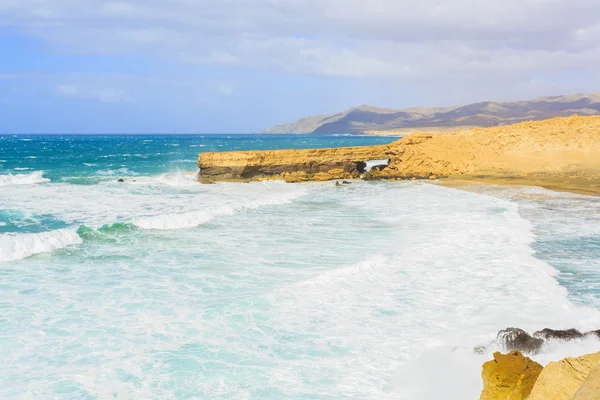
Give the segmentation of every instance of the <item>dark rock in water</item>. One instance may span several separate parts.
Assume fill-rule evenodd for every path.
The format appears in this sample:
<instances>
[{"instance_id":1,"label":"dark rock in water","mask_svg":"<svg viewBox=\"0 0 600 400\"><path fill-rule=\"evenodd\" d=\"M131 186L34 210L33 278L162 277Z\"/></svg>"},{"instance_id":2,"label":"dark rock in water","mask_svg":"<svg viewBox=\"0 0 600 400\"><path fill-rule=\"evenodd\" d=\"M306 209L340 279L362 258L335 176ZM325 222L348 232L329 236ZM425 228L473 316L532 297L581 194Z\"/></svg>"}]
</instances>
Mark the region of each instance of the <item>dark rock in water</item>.
<instances>
[{"instance_id":1,"label":"dark rock in water","mask_svg":"<svg viewBox=\"0 0 600 400\"><path fill-rule=\"evenodd\" d=\"M533 354L537 354L544 343L543 339L533 337L523 330L518 328L507 328L507 329L500 331L497 336L498 342L504 346L507 351L511 351L518 350L522 352Z\"/></svg>"},{"instance_id":2,"label":"dark rock in water","mask_svg":"<svg viewBox=\"0 0 600 400\"><path fill-rule=\"evenodd\" d=\"M118 181L116 182L122 183L125 181L122 179L118 179Z\"/></svg>"},{"instance_id":3,"label":"dark rock in water","mask_svg":"<svg viewBox=\"0 0 600 400\"><path fill-rule=\"evenodd\" d=\"M371 169L372 171L375 170L381 171L388 167L388 164L383 164L381 165L377 165L372 167Z\"/></svg>"},{"instance_id":4,"label":"dark rock in water","mask_svg":"<svg viewBox=\"0 0 600 400\"><path fill-rule=\"evenodd\" d=\"M540 338L546 340L559 340L568 341L580 338L584 336L581 332L575 329L563 330L555 330L546 328L542 330L534 332L533 336L536 338Z\"/></svg>"},{"instance_id":5,"label":"dark rock in water","mask_svg":"<svg viewBox=\"0 0 600 400\"><path fill-rule=\"evenodd\" d=\"M350 185L352 183L348 181L343 181L342 184L346 185Z\"/></svg>"},{"instance_id":6,"label":"dark rock in water","mask_svg":"<svg viewBox=\"0 0 600 400\"><path fill-rule=\"evenodd\" d=\"M599 339L600 339L600 330L595 330L593 331L585 332L584 337L595 336Z\"/></svg>"},{"instance_id":7,"label":"dark rock in water","mask_svg":"<svg viewBox=\"0 0 600 400\"><path fill-rule=\"evenodd\" d=\"M336 181L336 186L341 186L340 182L338 181Z\"/></svg>"}]
</instances>

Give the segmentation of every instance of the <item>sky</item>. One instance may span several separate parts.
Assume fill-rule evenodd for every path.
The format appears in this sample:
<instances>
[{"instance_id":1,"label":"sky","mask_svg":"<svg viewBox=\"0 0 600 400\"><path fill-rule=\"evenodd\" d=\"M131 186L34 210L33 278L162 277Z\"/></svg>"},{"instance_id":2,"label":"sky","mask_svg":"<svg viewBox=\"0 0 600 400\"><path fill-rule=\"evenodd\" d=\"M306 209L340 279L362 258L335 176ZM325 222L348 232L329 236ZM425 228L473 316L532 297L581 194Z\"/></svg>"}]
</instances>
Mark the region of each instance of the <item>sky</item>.
<instances>
[{"instance_id":1,"label":"sky","mask_svg":"<svg viewBox=\"0 0 600 400\"><path fill-rule=\"evenodd\" d=\"M488 100L526 100L536 96L600 92L600 0L210 0L0 0L0 133L234 133L255 132L309 115L334 113L362 104L391 108L456 105Z\"/></svg>"}]
</instances>

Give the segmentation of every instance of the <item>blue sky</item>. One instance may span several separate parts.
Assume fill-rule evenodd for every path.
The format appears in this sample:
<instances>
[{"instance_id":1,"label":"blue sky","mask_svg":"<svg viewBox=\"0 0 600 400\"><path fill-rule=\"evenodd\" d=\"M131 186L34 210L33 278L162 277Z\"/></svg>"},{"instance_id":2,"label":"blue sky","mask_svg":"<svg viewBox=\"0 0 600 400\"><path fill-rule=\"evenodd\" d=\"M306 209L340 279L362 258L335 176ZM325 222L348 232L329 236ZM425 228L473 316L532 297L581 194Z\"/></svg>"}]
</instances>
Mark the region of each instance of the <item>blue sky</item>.
<instances>
[{"instance_id":1,"label":"blue sky","mask_svg":"<svg viewBox=\"0 0 600 400\"><path fill-rule=\"evenodd\" d=\"M389 107L437 106L459 104L485 100L512 100L567 93L600 91L600 73L596 67L600 61L600 4L595 0L495 0L487 2L426 0L419 2L402 0L121 0L0 0L0 133L139 133L253 132L313 114L333 113L361 104Z\"/></svg>"}]
</instances>

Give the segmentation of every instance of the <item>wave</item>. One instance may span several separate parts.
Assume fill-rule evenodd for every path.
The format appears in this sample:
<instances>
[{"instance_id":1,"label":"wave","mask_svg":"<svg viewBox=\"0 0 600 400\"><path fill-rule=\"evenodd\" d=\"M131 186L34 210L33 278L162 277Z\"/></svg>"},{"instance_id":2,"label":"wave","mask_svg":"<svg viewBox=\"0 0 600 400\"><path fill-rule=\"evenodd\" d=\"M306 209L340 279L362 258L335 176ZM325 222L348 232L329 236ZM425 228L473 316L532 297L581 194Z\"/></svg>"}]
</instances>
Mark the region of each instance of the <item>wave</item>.
<instances>
[{"instance_id":1,"label":"wave","mask_svg":"<svg viewBox=\"0 0 600 400\"><path fill-rule=\"evenodd\" d=\"M287 204L307 193L303 190L281 195L277 197L255 200L251 202L225 205L215 208L176 214L168 214L156 216L138 218L133 221L133 224L143 229L164 230L172 230L193 228L211 221L220 216L229 216L241 211L255 209L266 206Z\"/></svg>"},{"instance_id":2,"label":"wave","mask_svg":"<svg viewBox=\"0 0 600 400\"><path fill-rule=\"evenodd\" d=\"M100 170L96 171L96 175L101 176L115 176L120 175L118 176L125 175L130 176L137 175L137 173L130 171L127 167L123 167L119 169L114 169Z\"/></svg>"},{"instance_id":3,"label":"wave","mask_svg":"<svg viewBox=\"0 0 600 400\"><path fill-rule=\"evenodd\" d=\"M118 222L116 223L103 225L102 227L96 229L85 225L82 225L78 228L77 233L81 239L86 241L107 242L116 242L118 235L130 233L138 230L138 227L130 223L122 222Z\"/></svg>"},{"instance_id":4,"label":"wave","mask_svg":"<svg viewBox=\"0 0 600 400\"><path fill-rule=\"evenodd\" d=\"M24 259L39 254L51 252L55 250L82 243L83 239L74 230L62 229L47 232L32 234L4 234L0 235L0 262L14 261Z\"/></svg>"},{"instance_id":5,"label":"wave","mask_svg":"<svg viewBox=\"0 0 600 400\"><path fill-rule=\"evenodd\" d=\"M50 179L43 177L44 171L37 171L27 174L14 174L0 175L0 186L25 185L29 185L33 184L50 182Z\"/></svg>"}]
</instances>

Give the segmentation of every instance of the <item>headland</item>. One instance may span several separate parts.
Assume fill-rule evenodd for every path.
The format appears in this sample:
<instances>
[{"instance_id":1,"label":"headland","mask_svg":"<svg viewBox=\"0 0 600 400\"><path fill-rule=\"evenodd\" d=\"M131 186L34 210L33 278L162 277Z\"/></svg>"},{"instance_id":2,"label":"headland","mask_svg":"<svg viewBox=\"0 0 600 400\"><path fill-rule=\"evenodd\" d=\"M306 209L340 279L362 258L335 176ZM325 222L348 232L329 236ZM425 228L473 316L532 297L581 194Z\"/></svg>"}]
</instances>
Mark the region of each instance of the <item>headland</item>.
<instances>
[{"instance_id":1,"label":"headland","mask_svg":"<svg viewBox=\"0 0 600 400\"><path fill-rule=\"evenodd\" d=\"M488 183L512 184L542 186L553 189L600 194L600 116L559 117L541 121L525 122L512 125L462 130L449 133L414 133L388 145L352 147L329 149L255 151L212 153L199 154L200 182L284 180L290 182L335 180L339 179L392 180L441 179L449 184L465 181L480 181ZM368 170L366 166L369 160L387 160L387 163Z\"/></svg>"}]
</instances>

